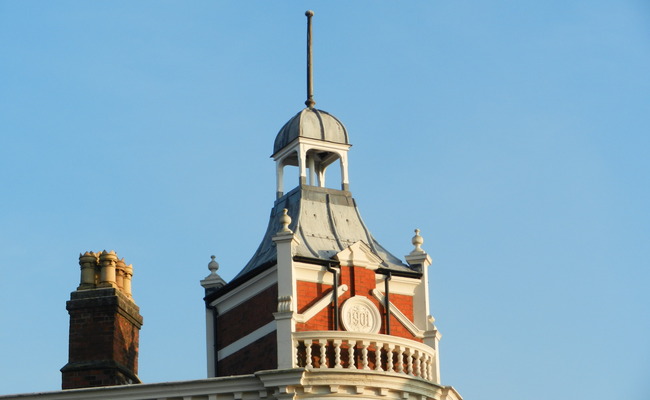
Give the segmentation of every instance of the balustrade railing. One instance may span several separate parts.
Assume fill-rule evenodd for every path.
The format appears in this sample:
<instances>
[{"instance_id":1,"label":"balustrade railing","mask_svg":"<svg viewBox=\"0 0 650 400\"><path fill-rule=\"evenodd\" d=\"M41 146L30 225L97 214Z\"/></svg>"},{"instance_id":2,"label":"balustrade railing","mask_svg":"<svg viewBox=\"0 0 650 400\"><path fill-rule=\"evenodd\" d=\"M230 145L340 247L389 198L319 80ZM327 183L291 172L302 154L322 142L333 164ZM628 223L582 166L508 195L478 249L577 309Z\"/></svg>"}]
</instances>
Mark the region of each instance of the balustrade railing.
<instances>
[{"instance_id":1,"label":"balustrade railing","mask_svg":"<svg viewBox=\"0 0 650 400\"><path fill-rule=\"evenodd\" d=\"M365 334L337 331L311 331L293 333L293 337L296 366L312 369L353 369L382 371L399 373L421 378L430 381L434 381L435 350L419 342L394 336L375 334Z\"/></svg>"}]
</instances>

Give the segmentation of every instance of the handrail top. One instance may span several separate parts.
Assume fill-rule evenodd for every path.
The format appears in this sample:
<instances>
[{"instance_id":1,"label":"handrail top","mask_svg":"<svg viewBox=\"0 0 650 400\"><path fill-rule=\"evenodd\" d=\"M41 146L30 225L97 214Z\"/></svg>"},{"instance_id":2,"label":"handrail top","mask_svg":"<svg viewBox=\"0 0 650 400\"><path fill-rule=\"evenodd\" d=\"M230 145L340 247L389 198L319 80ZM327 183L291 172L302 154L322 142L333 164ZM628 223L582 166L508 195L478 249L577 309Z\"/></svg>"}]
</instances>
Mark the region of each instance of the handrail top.
<instances>
[{"instance_id":1,"label":"handrail top","mask_svg":"<svg viewBox=\"0 0 650 400\"><path fill-rule=\"evenodd\" d=\"M292 333L294 339L298 340L315 339L338 340L350 340L370 342L374 342L389 343L412 348L429 353L435 353L435 350L431 347L423 343L411 339L390 335L366 333L359 333L344 331L303 331Z\"/></svg>"}]
</instances>

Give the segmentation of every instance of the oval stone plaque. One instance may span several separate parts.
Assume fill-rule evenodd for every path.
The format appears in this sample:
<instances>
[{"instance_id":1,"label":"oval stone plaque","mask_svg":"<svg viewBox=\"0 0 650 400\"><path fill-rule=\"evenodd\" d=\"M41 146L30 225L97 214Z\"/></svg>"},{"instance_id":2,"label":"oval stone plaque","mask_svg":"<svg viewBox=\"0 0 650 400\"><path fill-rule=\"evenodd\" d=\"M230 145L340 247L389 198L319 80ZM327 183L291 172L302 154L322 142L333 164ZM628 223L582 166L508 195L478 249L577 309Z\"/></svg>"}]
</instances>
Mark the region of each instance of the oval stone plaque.
<instances>
[{"instance_id":1,"label":"oval stone plaque","mask_svg":"<svg viewBox=\"0 0 650 400\"><path fill-rule=\"evenodd\" d=\"M377 308L374 303L365 297L357 295L345 301L341 309L341 316L343 328L347 331L365 333L378 333L381 326L381 316Z\"/></svg>"}]
</instances>

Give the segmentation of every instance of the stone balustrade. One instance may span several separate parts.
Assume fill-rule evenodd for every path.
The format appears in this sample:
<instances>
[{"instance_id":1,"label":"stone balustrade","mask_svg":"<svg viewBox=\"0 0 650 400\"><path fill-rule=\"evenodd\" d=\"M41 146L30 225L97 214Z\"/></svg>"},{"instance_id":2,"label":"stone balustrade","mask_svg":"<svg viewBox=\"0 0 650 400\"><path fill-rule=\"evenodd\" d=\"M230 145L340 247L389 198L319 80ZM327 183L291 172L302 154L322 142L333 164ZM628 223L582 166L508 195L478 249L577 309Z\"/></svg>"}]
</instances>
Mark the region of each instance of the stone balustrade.
<instances>
[{"instance_id":1,"label":"stone balustrade","mask_svg":"<svg viewBox=\"0 0 650 400\"><path fill-rule=\"evenodd\" d=\"M431 382L435 381L434 367L436 354L434 349L419 342L403 338L380 334L358 333L339 331L310 331L293 333L293 338L296 367L303 367L309 369L352 369L390 372L417 377Z\"/></svg>"}]
</instances>

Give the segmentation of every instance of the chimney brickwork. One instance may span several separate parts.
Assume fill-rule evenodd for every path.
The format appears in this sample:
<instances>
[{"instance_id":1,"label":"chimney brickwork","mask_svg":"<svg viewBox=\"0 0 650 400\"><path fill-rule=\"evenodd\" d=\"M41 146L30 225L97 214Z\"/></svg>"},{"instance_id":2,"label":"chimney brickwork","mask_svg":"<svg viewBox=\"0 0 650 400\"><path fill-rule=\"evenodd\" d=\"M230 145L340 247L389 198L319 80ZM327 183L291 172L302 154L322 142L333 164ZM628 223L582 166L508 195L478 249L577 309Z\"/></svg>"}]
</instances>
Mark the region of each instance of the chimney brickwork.
<instances>
[{"instance_id":1,"label":"chimney brickwork","mask_svg":"<svg viewBox=\"0 0 650 400\"><path fill-rule=\"evenodd\" d=\"M69 351L69 361L62 369L62 388L67 389L140 383L137 376L138 366L139 332L143 322L138 306L134 302L131 295L131 278L133 271L132 266L119 259L114 251L108 252L104 251L100 253L87 252L80 256L81 282L76 291L72 293L66 307L70 316Z\"/></svg>"}]
</instances>

